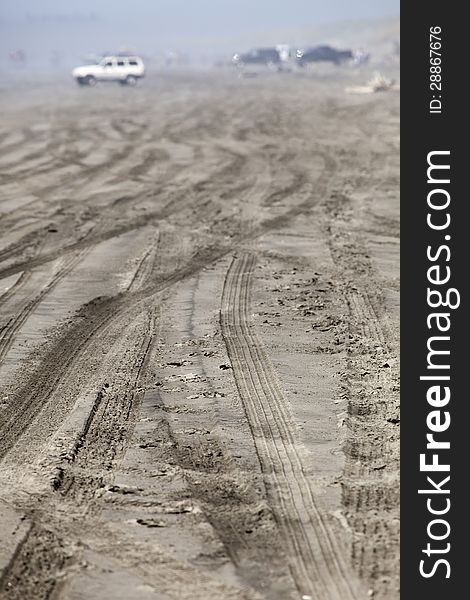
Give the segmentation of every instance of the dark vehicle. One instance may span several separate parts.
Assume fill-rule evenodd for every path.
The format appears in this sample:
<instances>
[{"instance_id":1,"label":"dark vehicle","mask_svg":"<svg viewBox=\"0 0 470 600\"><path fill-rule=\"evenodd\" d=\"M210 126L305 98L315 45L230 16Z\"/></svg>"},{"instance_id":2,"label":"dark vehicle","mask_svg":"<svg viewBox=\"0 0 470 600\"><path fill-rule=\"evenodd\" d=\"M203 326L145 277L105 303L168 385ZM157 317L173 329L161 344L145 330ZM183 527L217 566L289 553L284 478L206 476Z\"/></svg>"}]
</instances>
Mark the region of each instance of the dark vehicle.
<instances>
[{"instance_id":1,"label":"dark vehicle","mask_svg":"<svg viewBox=\"0 0 470 600\"><path fill-rule=\"evenodd\" d=\"M329 46L323 45L325 46L318 46L304 50L298 50L296 57L299 66L304 66L309 63L318 62L329 62L338 65L348 60L353 59L353 52L350 50L338 50Z\"/></svg>"},{"instance_id":2,"label":"dark vehicle","mask_svg":"<svg viewBox=\"0 0 470 600\"><path fill-rule=\"evenodd\" d=\"M237 66L242 66L246 64L257 64L270 66L277 65L281 62L281 59L278 50L275 48L258 48L243 54L235 54L232 59L233 64Z\"/></svg>"}]
</instances>

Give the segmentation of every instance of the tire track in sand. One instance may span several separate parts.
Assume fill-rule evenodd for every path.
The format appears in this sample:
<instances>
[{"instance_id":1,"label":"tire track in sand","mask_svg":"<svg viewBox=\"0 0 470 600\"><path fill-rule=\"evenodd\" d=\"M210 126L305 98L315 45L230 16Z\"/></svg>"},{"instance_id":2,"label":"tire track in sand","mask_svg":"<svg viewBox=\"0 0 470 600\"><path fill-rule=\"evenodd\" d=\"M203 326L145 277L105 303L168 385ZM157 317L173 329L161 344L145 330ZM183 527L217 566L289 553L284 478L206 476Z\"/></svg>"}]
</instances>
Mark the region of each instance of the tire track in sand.
<instances>
[{"instance_id":1,"label":"tire track in sand","mask_svg":"<svg viewBox=\"0 0 470 600\"><path fill-rule=\"evenodd\" d=\"M46 285L38 292L36 296L19 309L19 310L0 330L0 365L8 353L16 338L17 333L37 306L49 292L53 290L61 280L67 276L84 257L88 253L88 249L84 249L71 256L66 256L63 260L63 264Z\"/></svg>"},{"instance_id":2,"label":"tire track in sand","mask_svg":"<svg viewBox=\"0 0 470 600\"><path fill-rule=\"evenodd\" d=\"M234 258L228 270L224 284L220 317L221 329L232 365L236 383L253 436L265 481L268 495L280 531L286 542L291 572L300 593L324 600L356 600L362 596L358 589L355 577L347 561L347 553L340 552L333 533L321 515L317 506L297 448L293 425L280 386L261 342L253 331L250 322L250 300L251 278L255 262L254 255L244 254L238 258Z\"/></svg>"}]
</instances>

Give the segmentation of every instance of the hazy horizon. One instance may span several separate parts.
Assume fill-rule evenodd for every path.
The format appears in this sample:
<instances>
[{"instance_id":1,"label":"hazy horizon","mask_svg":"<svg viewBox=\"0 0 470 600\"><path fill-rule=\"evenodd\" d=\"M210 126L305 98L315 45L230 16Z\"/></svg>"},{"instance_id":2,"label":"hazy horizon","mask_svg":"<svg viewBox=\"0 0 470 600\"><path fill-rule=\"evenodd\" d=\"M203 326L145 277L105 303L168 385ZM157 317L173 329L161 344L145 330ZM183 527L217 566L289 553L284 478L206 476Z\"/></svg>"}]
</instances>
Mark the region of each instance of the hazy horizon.
<instances>
[{"instance_id":1,"label":"hazy horizon","mask_svg":"<svg viewBox=\"0 0 470 600\"><path fill-rule=\"evenodd\" d=\"M247 0L229 1L201 0L191 3L180 0L137 0L131 3L120 0L84 0L65 3L55 0L3 0L0 7L0 62L4 64L10 51L22 48L30 60L42 63L49 61L54 52L67 64L90 52L114 51L126 47L143 54L154 55L170 50L214 58L238 49L235 44L255 45L275 40L276 33L294 38L296 32L340 21L370 20L399 16L399 0L361 0L355 3L345 0L331 0L327 3L304 0L291 0L287 2L260 0L254 3ZM278 39L279 42L296 43L296 39ZM299 36L303 44L310 41ZM311 42L326 41L318 39Z\"/></svg>"}]
</instances>

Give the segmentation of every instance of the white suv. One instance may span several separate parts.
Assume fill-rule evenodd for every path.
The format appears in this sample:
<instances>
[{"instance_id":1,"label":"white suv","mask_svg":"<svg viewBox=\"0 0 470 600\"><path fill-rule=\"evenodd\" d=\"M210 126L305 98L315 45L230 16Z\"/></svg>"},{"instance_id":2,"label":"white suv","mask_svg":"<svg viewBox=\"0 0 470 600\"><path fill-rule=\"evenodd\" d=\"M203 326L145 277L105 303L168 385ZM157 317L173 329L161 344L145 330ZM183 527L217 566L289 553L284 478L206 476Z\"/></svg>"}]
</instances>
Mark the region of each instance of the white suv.
<instances>
[{"instance_id":1,"label":"white suv","mask_svg":"<svg viewBox=\"0 0 470 600\"><path fill-rule=\"evenodd\" d=\"M139 78L144 77L145 71L144 63L140 57L132 56L106 56L98 64L94 64L77 67L72 71L72 75L80 85L85 85L94 86L99 81L117 81L121 84L135 86Z\"/></svg>"}]
</instances>

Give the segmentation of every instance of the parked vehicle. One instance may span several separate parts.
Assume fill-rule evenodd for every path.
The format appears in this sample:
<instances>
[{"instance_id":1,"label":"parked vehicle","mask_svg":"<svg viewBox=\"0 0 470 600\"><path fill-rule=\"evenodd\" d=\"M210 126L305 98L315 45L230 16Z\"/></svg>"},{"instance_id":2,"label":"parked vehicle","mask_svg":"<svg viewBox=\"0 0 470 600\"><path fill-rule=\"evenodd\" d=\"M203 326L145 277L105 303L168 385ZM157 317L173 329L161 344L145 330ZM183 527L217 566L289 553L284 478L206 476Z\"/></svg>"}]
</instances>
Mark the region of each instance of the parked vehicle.
<instances>
[{"instance_id":1,"label":"parked vehicle","mask_svg":"<svg viewBox=\"0 0 470 600\"><path fill-rule=\"evenodd\" d=\"M247 64L254 64L270 66L276 66L280 64L281 60L279 52L276 48L257 48L243 54L235 54L232 59L232 63L237 66L242 67Z\"/></svg>"},{"instance_id":2,"label":"parked vehicle","mask_svg":"<svg viewBox=\"0 0 470 600\"><path fill-rule=\"evenodd\" d=\"M338 65L349 60L353 59L353 52L350 50L338 50L326 45L322 45L303 50L305 49L299 49L296 54L297 64L302 67L309 63L320 62L329 62Z\"/></svg>"},{"instance_id":3,"label":"parked vehicle","mask_svg":"<svg viewBox=\"0 0 470 600\"><path fill-rule=\"evenodd\" d=\"M121 83L123 85L135 86L140 78L144 77L145 73L145 69L143 61L140 57L134 56L106 56L96 64L91 64L78 67L72 71L72 75L80 85L95 86L98 82L105 81L112 81Z\"/></svg>"}]
</instances>

